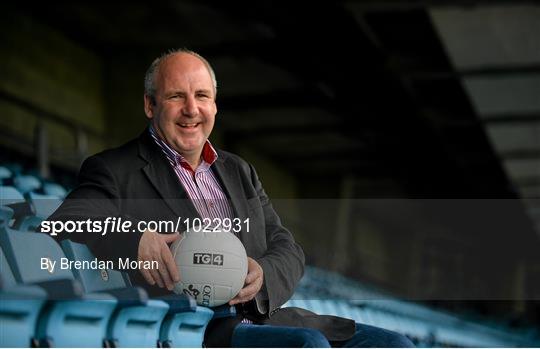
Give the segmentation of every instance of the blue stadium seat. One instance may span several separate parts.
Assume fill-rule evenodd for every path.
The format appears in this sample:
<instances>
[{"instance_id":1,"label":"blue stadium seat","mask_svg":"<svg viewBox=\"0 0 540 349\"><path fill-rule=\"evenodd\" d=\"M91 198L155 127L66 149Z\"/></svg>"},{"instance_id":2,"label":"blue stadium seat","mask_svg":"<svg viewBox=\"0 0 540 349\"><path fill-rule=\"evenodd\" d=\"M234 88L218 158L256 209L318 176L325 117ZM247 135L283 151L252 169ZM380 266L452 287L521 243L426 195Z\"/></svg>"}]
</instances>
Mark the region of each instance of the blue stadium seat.
<instances>
[{"instance_id":1,"label":"blue stadium seat","mask_svg":"<svg viewBox=\"0 0 540 349\"><path fill-rule=\"evenodd\" d=\"M47 295L45 291L39 287L35 286L18 286L2 250L0 248L0 347L28 347L32 346L35 339L35 331L37 324L39 314L47 299Z\"/></svg>"},{"instance_id":2,"label":"blue stadium seat","mask_svg":"<svg viewBox=\"0 0 540 349\"><path fill-rule=\"evenodd\" d=\"M0 185L4 184L4 183L12 177L12 173L8 168L4 166L0 166Z\"/></svg>"},{"instance_id":3,"label":"blue stadium seat","mask_svg":"<svg viewBox=\"0 0 540 349\"><path fill-rule=\"evenodd\" d=\"M83 294L81 285L74 278L70 269L63 269L59 266L61 259L65 257L59 245L50 237L44 234L15 231L4 226L0 230L0 244L18 285L38 285L47 292L47 305L40 315L35 335L41 345L65 347L78 347L82 346L95 347L102 346L106 337L107 325L115 309L117 302L115 298L105 294ZM40 265L44 260L57 262L55 269L48 267L44 268Z\"/></svg>"},{"instance_id":4,"label":"blue stadium seat","mask_svg":"<svg viewBox=\"0 0 540 349\"><path fill-rule=\"evenodd\" d=\"M166 302L162 300L149 300L145 290L139 287L132 287L126 274L118 271L106 269L75 270L75 275L87 292L107 292L119 299L119 307L109 325L108 338L110 342L119 347L155 347L160 339L160 329L178 318L174 314L183 311L191 311L195 306L194 301L184 297L179 297L176 302ZM86 245L73 242L65 239L61 244L67 257L74 261L93 261L96 259ZM176 326L171 332L179 331L181 323L177 321Z\"/></svg>"},{"instance_id":5,"label":"blue stadium seat","mask_svg":"<svg viewBox=\"0 0 540 349\"><path fill-rule=\"evenodd\" d=\"M20 164L16 163L4 163L2 166L6 168L10 171L11 171L12 176L14 176L22 173L23 168Z\"/></svg>"},{"instance_id":6,"label":"blue stadium seat","mask_svg":"<svg viewBox=\"0 0 540 349\"><path fill-rule=\"evenodd\" d=\"M62 204L62 200L54 196L38 194L31 192L27 194L33 214L25 217L17 217L17 221L15 226L17 230L24 231L34 231L38 228L42 221L46 219L55 212L58 207Z\"/></svg>"},{"instance_id":7,"label":"blue stadium seat","mask_svg":"<svg viewBox=\"0 0 540 349\"><path fill-rule=\"evenodd\" d=\"M10 223L13 218L15 212L13 208L8 206L12 205L17 205L24 204L25 200L23 196L16 188L9 186L0 186L0 227L6 225L10 225Z\"/></svg>"},{"instance_id":8,"label":"blue stadium seat","mask_svg":"<svg viewBox=\"0 0 540 349\"><path fill-rule=\"evenodd\" d=\"M29 193L30 192L35 191L41 188L41 183L39 179L32 175L18 175L14 178L13 182L14 186L23 194Z\"/></svg>"},{"instance_id":9,"label":"blue stadium seat","mask_svg":"<svg viewBox=\"0 0 540 349\"><path fill-rule=\"evenodd\" d=\"M67 193L66 189L60 185L56 183L53 183L47 182L43 184L43 192L47 195L53 196L59 198L59 199L63 199L66 197Z\"/></svg>"},{"instance_id":10,"label":"blue stadium seat","mask_svg":"<svg viewBox=\"0 0 540 349\"><path fill-rule=\"evenodd\" d=\"M179 310L171 310L162 325L160 333L160 341L164 347L202 347L205 331L208 324L214 315L214 312L210 309L192 304L189 309ZM196 302L192 300L194 304Z\"/></svg>"}]
</instances>

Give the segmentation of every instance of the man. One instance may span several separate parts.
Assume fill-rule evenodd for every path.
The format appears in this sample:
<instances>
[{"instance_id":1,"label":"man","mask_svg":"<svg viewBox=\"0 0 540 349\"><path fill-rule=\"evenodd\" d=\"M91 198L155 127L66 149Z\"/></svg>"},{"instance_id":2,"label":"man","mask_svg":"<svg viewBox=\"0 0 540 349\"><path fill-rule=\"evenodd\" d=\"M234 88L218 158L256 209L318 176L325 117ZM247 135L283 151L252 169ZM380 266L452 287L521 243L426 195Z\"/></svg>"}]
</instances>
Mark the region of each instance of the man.
<instances>
[{"instance_id":1,"label":"man","mask_svg":"<svg viewBox=\"0 0 540 349\"><path fill-rule=\"evenodd\" d=\"M237 306L239 316L213 320L207 328L206 344L210 346L315 346L319 347L332 345L409 346L410 342L397 334L367 326L355 325L353 321L334 317L319 316L301 309L279 309L291 296L303 273L304 255L289 231L282 226L265 193L253 167L237 156L214 148L208 140L214 125L217 110L216 101L217 85L214 73L209 63L198 54L187 50L178 50L160 57L152 63L145 77L144 111L149 121L149 128L138 138L117 149L109 150L91 157L84 162L79 175L80 183L50 220L85 219L103 220L107 217L120 217L135 222L142 220L176 221L177 217L230 218L250 219L250 230L244 229L238 234L248 253L248 272L244 287L229 304ZM146 288L151 295L166 294L181 277L171 255L168 245L179 237L177 232L159 232L146 230L102 234L74 233L70 238L77 241L84 241L98 258L109 260L119 257L158 262L159 269L131 272L132 282Z\"/></svg>"}]
</instances>

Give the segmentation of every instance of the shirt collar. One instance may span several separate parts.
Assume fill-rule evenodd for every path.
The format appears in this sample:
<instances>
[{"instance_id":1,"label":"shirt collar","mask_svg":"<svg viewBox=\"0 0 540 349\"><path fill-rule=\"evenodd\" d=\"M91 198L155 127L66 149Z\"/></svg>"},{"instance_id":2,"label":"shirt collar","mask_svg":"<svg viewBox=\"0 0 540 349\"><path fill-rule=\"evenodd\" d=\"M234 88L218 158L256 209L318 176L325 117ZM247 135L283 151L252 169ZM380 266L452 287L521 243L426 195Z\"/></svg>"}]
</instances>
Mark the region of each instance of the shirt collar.
<instances>
[{"instance_id":1,"label":"shirt collar","mask_svg":"<svg viewBox=\"0 0 540 349\"><path fill-rule=\"evenodd\" d=\"M170 163L174 166L178 166L179 165L189 170L194 171L184 157L174 149L168 145L166 141L161 138L157 133L151 124L149 126L149 131L152 137L156 143L160 148L166 156ZM203 147L201 156L202 158L202 162L200 166L201 170L207 169L218 159L218 155L215 149L212 145L207 139Z\"/></svg>"}]
</instances>

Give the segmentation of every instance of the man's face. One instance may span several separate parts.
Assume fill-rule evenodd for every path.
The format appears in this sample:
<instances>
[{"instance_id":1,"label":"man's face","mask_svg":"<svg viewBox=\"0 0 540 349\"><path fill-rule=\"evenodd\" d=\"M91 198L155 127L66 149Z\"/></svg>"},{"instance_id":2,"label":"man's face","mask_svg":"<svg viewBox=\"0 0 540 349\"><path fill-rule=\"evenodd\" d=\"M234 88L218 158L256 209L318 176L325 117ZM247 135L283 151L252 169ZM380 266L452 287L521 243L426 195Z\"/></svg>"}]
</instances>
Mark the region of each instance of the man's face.
<instances>
[{"instance_id":1,"label":"man's face","mask_svg":"<svg viewBox=\"0 0 540 349\"><path fill-rule=\"evenodd\" d=\"M198 159L201 154L203 147L213 128L217 111L215 100L215 93L210 73L202 61L193 55L180 53L167 58L162 62L155 79L156 94L155 99L155 104L151 101L150 97L145 95L145 112L156 131L165 141L177 151L188 159Z\"/></svg>"}]
</instances>

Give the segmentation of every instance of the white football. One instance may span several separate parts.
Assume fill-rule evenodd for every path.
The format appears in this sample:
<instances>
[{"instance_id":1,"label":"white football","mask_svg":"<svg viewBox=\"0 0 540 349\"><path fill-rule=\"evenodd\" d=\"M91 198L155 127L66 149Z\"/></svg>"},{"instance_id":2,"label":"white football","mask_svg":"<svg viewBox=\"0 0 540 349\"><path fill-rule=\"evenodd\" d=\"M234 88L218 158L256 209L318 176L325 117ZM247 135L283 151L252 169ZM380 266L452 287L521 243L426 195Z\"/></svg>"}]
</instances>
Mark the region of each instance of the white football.
<instances>
[{"instance_id":1,"label":"white football","mask_svg":"<svg viewBox=\"0 0 540 349\"><path fill-rule=\"evenodd\" d=\"M174 259L179 271L181 281L175 284L174 293L189 295L196 299L197 304L208 307L212 307L224 304L236 296L243 287L247 273L247 255L243 244L234 234L221 230L201 231L194 230L183 233L180 238L173 243L170 248Z\"/></svg>"}]
</instances>

